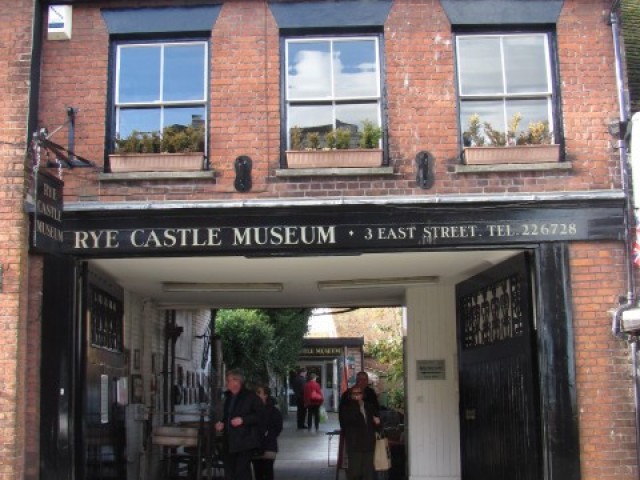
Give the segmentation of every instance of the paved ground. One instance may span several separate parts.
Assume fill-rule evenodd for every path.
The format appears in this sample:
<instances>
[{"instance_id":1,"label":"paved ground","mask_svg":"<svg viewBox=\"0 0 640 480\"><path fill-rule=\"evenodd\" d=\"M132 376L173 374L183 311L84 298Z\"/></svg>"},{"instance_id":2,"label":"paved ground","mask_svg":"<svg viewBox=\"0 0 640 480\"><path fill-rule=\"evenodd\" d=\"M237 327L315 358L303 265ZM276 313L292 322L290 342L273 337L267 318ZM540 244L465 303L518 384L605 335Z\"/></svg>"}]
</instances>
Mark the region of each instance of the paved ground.
<instances>
[{"instance_id":1,"label":"paved ground","mask_svg":"<svg viewBox=\"0 0 640 480\"><path fill-rule=\"evenodd\" d=\"M336 467L338 448L338 437L326 434L339 428L337 413L328 413L328 421L320 424L320 430L317 434L315 431L297 430L295 412L291 412L285 419L283 432L279 438L279 451L275 464L275 479L280 480L336 480ZM339 475L341 480L345 478L345 474L342 470Z\"/></svg>"}]
</instances>

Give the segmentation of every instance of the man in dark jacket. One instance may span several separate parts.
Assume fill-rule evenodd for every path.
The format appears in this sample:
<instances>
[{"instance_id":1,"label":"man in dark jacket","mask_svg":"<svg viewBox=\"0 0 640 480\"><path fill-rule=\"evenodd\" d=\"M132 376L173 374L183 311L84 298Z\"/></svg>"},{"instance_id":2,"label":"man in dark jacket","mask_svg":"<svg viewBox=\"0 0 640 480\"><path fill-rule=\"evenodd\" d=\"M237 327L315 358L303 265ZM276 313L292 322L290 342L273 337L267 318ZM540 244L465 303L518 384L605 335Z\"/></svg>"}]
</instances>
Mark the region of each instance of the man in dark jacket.
<instances>
[{"instance_id":1,"label":"man in dark jacket","mask_svg":"<svg viewBox=\"0 0 640 480\"><path fill-rule=\"evenodd\" d=\"M226 480L252 480L251 465L252 456L260 447L260 441L258 427L263 410L263 404L255 393L245 388L243 374L238 370L229 370L226 375L227 390L225 393L224 412L222 421L216 423L216 430L224 433L224 471Z\"/></svg>"},{"instance_id":2,"label":"man in dark jacket","mask_svg":"<svg viewBox=\"0 0 640 480\"><path fill-rule=\"evenodd\" d=\"M292 380L292 384L291 386L295 395L297 411L297 426L298 430L306 429L306 410L304 402L304 388L307 380L306 377L307 372L305 368L301 368Z\"/></svg>"}]
</instances>

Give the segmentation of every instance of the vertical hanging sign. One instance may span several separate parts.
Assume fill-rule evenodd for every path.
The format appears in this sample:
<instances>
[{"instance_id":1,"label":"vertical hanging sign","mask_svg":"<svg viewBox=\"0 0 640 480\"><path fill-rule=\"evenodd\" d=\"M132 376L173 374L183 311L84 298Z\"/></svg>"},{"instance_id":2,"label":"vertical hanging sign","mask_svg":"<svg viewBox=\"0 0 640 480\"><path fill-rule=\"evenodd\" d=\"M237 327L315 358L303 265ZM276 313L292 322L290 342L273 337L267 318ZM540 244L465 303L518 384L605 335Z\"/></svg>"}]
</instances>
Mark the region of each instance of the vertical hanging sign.
<instances>
[{"instance_id":1,"label":"vertical hanging sign","mask_svg":"<svg viewBox=\"0 0 640 480\"><path fill-rule=\"evenodd\" d=\"M35 203L35 207L32 218L31 247L39 251L51 253L59 252L62 248L63 242L63 228L62 223L63 201L63 187L64 183L60 180L46 173L39 171L36 174Z\"/></svg>"}]
</instances>

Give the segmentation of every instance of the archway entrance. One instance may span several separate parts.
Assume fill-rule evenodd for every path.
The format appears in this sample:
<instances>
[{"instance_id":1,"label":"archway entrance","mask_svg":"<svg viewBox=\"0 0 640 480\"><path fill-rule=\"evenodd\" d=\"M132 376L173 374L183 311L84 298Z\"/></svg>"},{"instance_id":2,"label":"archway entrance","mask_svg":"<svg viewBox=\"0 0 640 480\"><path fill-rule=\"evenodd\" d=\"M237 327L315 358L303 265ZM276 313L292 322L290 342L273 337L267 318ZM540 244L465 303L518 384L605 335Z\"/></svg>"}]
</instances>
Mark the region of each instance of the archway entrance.
<instances>
[{"instance_id":1,"label":"archway entrance","mask_svg":"<svg viewBox=\"0 0 640 480\"><path fill-rule=\"evenodd\" d=\"M541 446L546 460L544 478L573 477L578 468L576 415L571 344L570 292L556 279L568 277L567 242L616 236L617 231L592 230L590 226L620 214L615 206L590 209L581 204L542 204L535 207L507 202L504 206L483 209L476 206L431 206L355 205L332 208L299 207L266 209L261 207L234 209L177 209L170 212L148 210L143 217L119 210L103 218L80 211L70 215L65 232L65 254L77 259L79 267L64 266L63 282L73 286L73 294L65 298L47 294L42 321L54 326L58 320L53 312L70 312L68 321L76 339L65 359L57 350L43 360L66 371L42 391L42 403L58 401L63 412L60 390L76 394L66 417L52 409L43 420L43 431L51 432L56 441L69 431L58 449L75 449L69 468L82 479L88 470L84 424L86 420L84 362L93 357L99 370L107 365L104 356L126 365L120 374L99 371L93 393L100 406L99 422L116 417L104 415L105 403L124 399L124 377L132 384L138 348L143 386L150 392L154 371L166 360L153 357L164 345L166 316L188 320L187 312L209 312L215 308L252 307L270 308L402 305L407 311L406 363L408 409L414 428L409 427L409 468L413 476L461 476L459 411L458 407L455 285L525 251L533 255L529 273L536 281L536 362L541 371L539 402L543 432L562 431L563 441L542 437ZM181 386L178 373L162 389L179 386L192 403L202 377L197 368L184 366ZM191 333L202 338L207 315L191 313ZM420 378L422 365L444 365L443 378ZM118 323L107 318L123 318L122 342L113 344L113 325ZM59 457L54 451L41 462L56 471ZM144 433L145 408L130 416ZM192 363L199 351L193 348L180 359ZM434 442L442 448L421 451L418 446ZM89 348L102 348L101 355L90 357ZM44 291L56 292L53 284L44 286ZM90 310L90 298L101 308Z\"/></svg>"}]
</instances>

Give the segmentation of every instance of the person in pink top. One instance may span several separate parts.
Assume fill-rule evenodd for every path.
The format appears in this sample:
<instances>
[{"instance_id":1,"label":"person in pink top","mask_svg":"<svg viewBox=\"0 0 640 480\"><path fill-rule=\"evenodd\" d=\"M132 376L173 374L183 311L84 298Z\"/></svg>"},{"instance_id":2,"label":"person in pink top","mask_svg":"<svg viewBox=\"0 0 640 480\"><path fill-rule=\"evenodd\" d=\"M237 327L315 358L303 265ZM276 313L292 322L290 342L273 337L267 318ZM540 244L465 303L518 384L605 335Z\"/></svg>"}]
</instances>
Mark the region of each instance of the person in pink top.
<instances>
[{"instance_id":1,"label":"person in pink top","mask_svg":"<svg viewBox=\"0 0 640 480\"><path fill-rule=\"evenodd\" d=\"M319 428L320 414L320 407L323 403L324 399L321 388L317 381L317 376L315 373L311 373L307 382L304 387L304 404L307 411L307 429L311 431L312 419L315 427L315 431L318 432Z\"/></svg>"}]
</instances>

